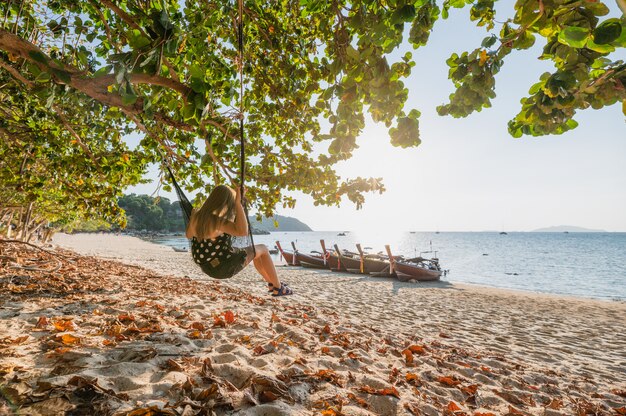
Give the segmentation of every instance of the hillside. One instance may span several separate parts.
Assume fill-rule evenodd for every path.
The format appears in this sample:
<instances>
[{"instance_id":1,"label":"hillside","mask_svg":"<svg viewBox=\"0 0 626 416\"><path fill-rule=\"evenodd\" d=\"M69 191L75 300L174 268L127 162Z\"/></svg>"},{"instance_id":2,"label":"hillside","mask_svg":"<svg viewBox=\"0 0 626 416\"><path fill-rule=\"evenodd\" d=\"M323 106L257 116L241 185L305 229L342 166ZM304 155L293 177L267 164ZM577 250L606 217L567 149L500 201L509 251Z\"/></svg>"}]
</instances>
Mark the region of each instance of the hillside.
<instances>
[{"instance_id":1,"label":"hillside","mask_svg":"<svg viewBox=\"0 0 626 416\"><path fill-rule=\"evenodd\" d=\"M593 229L589 229L581 227L565 225L558 226L554 226L537 229L531 232L606 232L605 230Z\"/></svg>"},{"instance_id":2,"label":"hillside","mask_svg":"<svg viewBox=\"0 0 626 416\"><path fill-rule=\"evenodd\" d=\"M296 218L277 215L272 218L264 218L260 221L257 221L255 217L252 216L249 218L251 226L253 229L269 231L271 232L278 231L313 231L310 227Z\"/></svg>"}]
</instances>

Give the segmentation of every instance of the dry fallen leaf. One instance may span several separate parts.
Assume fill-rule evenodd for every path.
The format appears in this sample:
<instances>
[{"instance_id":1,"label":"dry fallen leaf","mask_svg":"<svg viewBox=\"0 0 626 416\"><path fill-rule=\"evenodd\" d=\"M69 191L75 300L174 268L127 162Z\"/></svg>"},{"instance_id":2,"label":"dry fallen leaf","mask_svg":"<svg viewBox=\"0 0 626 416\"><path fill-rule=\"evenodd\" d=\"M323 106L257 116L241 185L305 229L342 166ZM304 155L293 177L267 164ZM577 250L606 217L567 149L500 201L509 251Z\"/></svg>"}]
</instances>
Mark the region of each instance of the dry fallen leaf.
<instances>
[{"instance_id":1,"label":"dry fallen leaf","mask_svg":"<svg viewBox=\"0 0 626 416\"><path fill-rule=\"evenodd\" d=\"M413 353L408 349L406 349L402 351L402 353L405 357L405 361L407 366L412 366L414 361Z\"/></svg>"},{"instance_id":2,"label":"dry fallen leaf","mask_svg":"<svg viewBox=\"0 0 626 416\"><path fill-rule=\"evenodd\" d=\"M58 332L62 332L74 330L75 328L71 318L69 319L59 319L52 321L53 325Z\"/></svg>"},{"instance_id":3,"label":"dry fallen leaf","mask_svg":"<svg viewBox=\"0 0 626 416\"><path fill-rule=\"evenodd\" d=\"M233 312L229 310L224 313L224 318L227 324L232 324L235 322L236 318Z\"/></svg>"},{"instance_id":4,"label":"dry fallen leaf","mask_svg":"<svg viewBox=\"0 0 626 416\"><path fill-rule=\"evenodd\" d=\"M459 385L462 382L457 380L452 377L446 377L442 376L437 378L437 381L445 385L452 387Z\"/></svg>"},{"instance_id":5,"label":"dry fallen leaf","mask_svg":"<svg viewBox=\"0 0 626 416\"><path fill-rule=\"evenodd\" d=\"M39 318L37 324L36 323L36 328L41 329L45 328L49 323L48 319L44 316L43 316Z\"/></svg>"},{"instance_id":6,"label":"dry fallen leaf","mask_svg":"<svg viewBox=\"0 0 626 416\"><path fill-rule=\"evenodd\" d=\"M389 396L393 396L399 399L400 398L398 390L394 387L379 389L373 388L369 386L363 386L359 388L359 391L370 394L379 395Z\"/></svg>"},{"instance_id":7,"label":"dry fallen leaf","mask_svg":"<svg viewBox=\"0 0 626 416\"><path fill-rule=\"evenodd\" d=\"M461 409L455 402L451 401L447 406L446 409L451 412L460 411Z\"/></svg>"}]
</instances>

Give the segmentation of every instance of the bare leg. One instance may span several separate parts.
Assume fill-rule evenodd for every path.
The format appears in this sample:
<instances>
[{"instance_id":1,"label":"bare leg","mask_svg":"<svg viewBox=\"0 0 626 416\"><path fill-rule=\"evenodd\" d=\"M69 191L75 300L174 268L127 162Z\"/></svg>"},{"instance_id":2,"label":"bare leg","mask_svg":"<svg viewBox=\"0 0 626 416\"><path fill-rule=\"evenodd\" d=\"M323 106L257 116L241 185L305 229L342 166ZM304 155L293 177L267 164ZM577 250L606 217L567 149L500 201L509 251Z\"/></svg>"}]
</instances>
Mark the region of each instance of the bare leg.
<instances>
[{"instance_id":1,"label":"bare leg","mask_svg":"<svg viewBox=\"0 0 626 416\"><path fill-rule=\"evenodd\" d=\"M257 270L267 282L272 284L275 288L280 288L280 281L277 274L274 264L269 253L269 251L265 245L259 244L261 245L255 245L256 254L253 260L254 265Z\"/></svg>"}]
</instances>

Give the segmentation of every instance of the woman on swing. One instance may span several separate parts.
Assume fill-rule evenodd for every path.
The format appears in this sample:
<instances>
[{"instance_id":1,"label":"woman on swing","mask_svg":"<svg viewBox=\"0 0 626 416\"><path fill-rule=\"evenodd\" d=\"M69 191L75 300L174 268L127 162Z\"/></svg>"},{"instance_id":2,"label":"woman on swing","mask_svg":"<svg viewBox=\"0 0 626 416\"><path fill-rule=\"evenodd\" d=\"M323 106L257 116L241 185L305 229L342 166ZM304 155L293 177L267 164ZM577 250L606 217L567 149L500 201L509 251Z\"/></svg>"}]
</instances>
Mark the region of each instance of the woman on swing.
<instances>
[{"instance_id":1,"label":"woman on swing","mask_svg":"<svg viewBox=\"0 0 626 416\"><path fill-rule=\"evenodd\" d=\"M232 247L231 236L248 236L248 222L241 201L242 196L239 187L231 188L225 185L217 185L199 210L193 209L186 233L187 238L192 239L192 255L194 260L202 269L205 273L214 278L225 279L232 277L252 262L267 284L273 296L283 296L293 294L292 290L285 284L280 282L268 249L265 245L260 244L244 249Z\"/></svg>"}]
</instances>

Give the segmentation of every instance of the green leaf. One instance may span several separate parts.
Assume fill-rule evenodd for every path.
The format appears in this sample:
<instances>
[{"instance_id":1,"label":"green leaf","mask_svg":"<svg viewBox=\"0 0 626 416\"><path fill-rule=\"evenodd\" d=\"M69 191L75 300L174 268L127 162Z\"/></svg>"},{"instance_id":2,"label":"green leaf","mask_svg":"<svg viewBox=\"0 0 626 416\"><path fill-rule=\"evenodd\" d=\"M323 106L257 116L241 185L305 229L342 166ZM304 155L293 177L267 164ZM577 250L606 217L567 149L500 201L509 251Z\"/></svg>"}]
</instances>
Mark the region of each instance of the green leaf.
<instances>
[{"instance_id":1,"label":"green leaf","mask_svg":"<svg viewBox=\"0 0 626 416\"><path fill-rule=\"evenodd\" d=\"M618 39L622 33L622 25L619 19L608 19L596 28L593 33L594 39L594 43L598 45L604 45L612 42Z\"/></svg>"},{"instance_id":2,"label":"green leaf","mask_svg":"<svg viewBox=\"0 0 626 416\"><path fill-rule=\"evenodd\" d=\"M567 27L559 33L558 38L559 42L572 47L579 48L583 48L585 45L590 35L590 30L586 28L571 26Z\"/></svg>"},{"instance_id":3,"label":"green leaf","mask_svg":"<svg viewBox=\"0 0 626 416\"><path fill-rule=\"evenodd\" d=\"M38 51L29 51L28 55L34 60L37 62L48 65L47 64L48 62L46 57L42 52Z\"/></svg>"},{"instance_id":4,"label":"green leaf","mask_svg":"<svg viewBox=\"0 0 626 416\"><path fill-rule=\"evenodd\" d=\"M112 65L107 65L99 69L94 73L94 77L97 77L109 74L113 67Z\"/></svg>"},{"instance_id":5,"label":"green leaf","mask_svg":"<svg viewBox=\"0 0 626 416\"><path fill-rule=\"evenodd\" d=\"M140 49L151 44L151 40L144 36L141 31L137 29L133 29L128 33L128 37L129 45L134 49Z\"/></svg>"},{"instance_id":6,"label":"green leaf","mask_svg":"<svg viewBox=\"0 0 626 416\"><path fill-rule=\"evenodd\" d=\"M493 35L484 38L481 44L481 46L485 48L489 48L495 44L497 40L497 36Z\"/></svg>"},{"instance_id":7,"label":"green leaf","mask_svg":"<svg viewBox=\"0 0 626 416\"><path fill-rule=\"evenodd\" d=\"M615 51L615 47L613 45L609 44L603 44L599 45L594 42L595 41L589 40L588 39L586 46L589 49L602 54L607 54L612 52Z\"/></svg>"}]
</instances>

